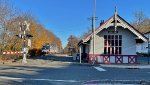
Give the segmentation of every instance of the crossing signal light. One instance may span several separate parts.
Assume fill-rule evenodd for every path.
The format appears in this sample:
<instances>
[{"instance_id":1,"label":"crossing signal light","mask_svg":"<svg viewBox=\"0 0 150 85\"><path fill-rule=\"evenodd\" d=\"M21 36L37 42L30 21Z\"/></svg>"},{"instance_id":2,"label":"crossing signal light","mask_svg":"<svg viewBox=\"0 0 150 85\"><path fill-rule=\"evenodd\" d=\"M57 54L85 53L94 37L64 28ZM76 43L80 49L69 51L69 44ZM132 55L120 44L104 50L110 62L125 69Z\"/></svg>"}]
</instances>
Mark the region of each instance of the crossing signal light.
<instances>
[{"instance_id":1,"label":"crossing signal light","mask_svg":"<svg viewBox=\"0 0 150 85\"><path fill-rule=\"evenodd\" d=\"M17 38L23 38L23 35L20 34L15 36L19 37Z\"/></svg>"},{"instance_id":2,"label":"crossing signal light","mask_svg":"<svg viewBox=\"0 0 150 85\"><path fill-rule=\"evenodd\" d=\"M32 35L28 34L26 36L27 38L34 37Z\"/></svg>"},{"instance_id":3,"label":"crossing signal light","mask_svg":"<svg viewBox=\"0 0 150 85\"><path fill-rule=\"evenodd\" d=\"M24 38L24 36L21 34L17 35L15 35L19 38ZM33 36L29 34L28 33L25 37L29 38L32 37L33 37Z\"/></svg>"}]
</instances>

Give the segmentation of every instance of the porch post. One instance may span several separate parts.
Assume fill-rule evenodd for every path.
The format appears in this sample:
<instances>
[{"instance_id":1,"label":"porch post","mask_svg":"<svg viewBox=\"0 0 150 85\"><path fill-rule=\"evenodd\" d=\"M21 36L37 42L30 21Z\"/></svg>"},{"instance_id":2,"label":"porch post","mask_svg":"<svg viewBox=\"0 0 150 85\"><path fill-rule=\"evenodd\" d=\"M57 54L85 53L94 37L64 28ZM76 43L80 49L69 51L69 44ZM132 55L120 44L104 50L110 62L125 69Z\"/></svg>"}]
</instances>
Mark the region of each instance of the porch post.
<instances>
[{"instance_id":1,"label":"porch post","mask_svg":"<svg viewBox=\"0 0 150 85\"><path fill-rule=\"evenodd\" d=\"M80 64L81 62L81 58L82 60L81 55L81 44L80 47Z\"/></svg>"}]
</instances>

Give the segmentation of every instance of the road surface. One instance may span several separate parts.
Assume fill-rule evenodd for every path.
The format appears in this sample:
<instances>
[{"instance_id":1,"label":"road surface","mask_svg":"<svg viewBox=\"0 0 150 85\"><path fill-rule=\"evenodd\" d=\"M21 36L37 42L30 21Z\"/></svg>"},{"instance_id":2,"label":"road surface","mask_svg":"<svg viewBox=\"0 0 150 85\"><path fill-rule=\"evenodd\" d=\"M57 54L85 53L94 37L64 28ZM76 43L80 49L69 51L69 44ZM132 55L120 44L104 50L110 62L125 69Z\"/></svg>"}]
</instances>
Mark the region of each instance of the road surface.
<instances>
[{"instance_id":1,"label":"road surface","mask_svg":"<svg viewBox=\"0 0 150 85\"><path fill-rule=\"evenodd\" d=\"M150 69L146 68L147 69L141 69L135 68L137 69L123 68L104 67L102 67L99 65L95 65L84 64L80 64L73 62L58 61L59 60L54 61L55 59L52 62L51 58L50 60L48 60L45 59L41 61L43 62L45 61L48 63L42 63L35 65L26 64L24 65L0 65L0 85L91 85L93 84L98 85L104 83L110 85L109 83L115 82L120 84L122 82L127 84L125 85L132 85L136 83L138 85L143 82L145 81L149 81L150 79ZM37 61L35 58L34 60L30 60L33 62ZM38 58L38 62L41 62L39 59Z\"/></svg>"}]
</instances>

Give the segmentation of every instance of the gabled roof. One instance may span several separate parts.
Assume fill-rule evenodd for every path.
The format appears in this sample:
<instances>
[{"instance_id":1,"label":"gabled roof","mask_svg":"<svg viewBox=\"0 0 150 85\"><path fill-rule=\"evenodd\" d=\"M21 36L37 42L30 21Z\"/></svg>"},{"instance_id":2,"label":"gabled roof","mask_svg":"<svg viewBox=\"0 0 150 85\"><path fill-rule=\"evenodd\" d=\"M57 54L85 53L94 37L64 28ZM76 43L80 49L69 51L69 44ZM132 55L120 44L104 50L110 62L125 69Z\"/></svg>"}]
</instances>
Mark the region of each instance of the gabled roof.
<instances>
[{"instance_id":1,"label":"gabled roof","mask_svg":"<svg viewBox=\"0 0 150 85\"><path fill-rule=\"evenodd\" d=\"M128 29L140 39L141 39L146 42L148 39L141 33L137 30L131 25L117 14L116 16L115 14L111 17L100 26L96 29L95 30L95 34L96 34L102 31L102 30L111 26L114 26L114 21L116 18L117 22L117 26L121 26ZM90 40L91 36L94 34L92 33L90 34L84 39L83 38L83 42L88 42L86 41Z\"/></svg>"}]
</instances>

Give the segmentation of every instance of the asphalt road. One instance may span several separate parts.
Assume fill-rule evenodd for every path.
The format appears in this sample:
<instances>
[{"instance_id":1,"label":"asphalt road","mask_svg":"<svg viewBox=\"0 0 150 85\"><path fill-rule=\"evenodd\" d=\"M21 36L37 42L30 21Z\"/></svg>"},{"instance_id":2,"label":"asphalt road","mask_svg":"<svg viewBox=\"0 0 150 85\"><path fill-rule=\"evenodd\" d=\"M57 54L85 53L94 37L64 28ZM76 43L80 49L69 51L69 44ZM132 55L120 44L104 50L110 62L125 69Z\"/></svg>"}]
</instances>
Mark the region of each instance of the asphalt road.
<instances>
[{"instance_id":1,"label":"asphalt road","mask_svg":"<svg viewBox=\"0 0 150 85\"><path fill-rule=\"evenodd\" d=\"M87 85L94 84L98 85L100 83L109 83L113 81L120 83L122 82L128 84L134 83L138 84L142 82L143 81L149 81L150 79L150 69L136 69L122 68L102 67L99 65L94 66L92 65L84 64L80 64L72 62L73 63L68 63L64 61L53 61L46 65L38 64L40 65L28 65L30 64L24 65L0 65L0 85Z\"/></svg>"}]
</instances>

